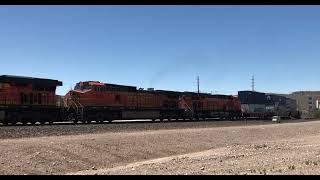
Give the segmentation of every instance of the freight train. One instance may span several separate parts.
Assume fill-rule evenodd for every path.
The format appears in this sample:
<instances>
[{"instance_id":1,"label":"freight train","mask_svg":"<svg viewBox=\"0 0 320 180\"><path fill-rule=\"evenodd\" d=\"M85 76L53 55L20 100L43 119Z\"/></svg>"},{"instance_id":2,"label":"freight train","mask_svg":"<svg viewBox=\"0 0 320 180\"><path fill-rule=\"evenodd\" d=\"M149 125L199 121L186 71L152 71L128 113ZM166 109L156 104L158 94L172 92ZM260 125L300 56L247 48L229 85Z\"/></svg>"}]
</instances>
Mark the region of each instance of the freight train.
<instances>
[{"instance_id":1,"label":"freight train","mask_svg":"<svg viewBox=\"0 0 320 180\"><path fill-rule=\"evenodd\" d=\"M269 118L273 116L279 116L283 118L283 119L300 118L300 113L297 109L297 105L296 100L289 98L284 95L271 94L253 91L239 91L238 94L241 104L241 110L244 116L248 118Z\"/></svg>"},{"instance_id":2,"label":"freight train","mask_svg":"<svg viewBox=\"0 0 320 180\"><path fill-rule=\"evenodd\" d=\"M162 121L181 120L204 120L208 118L231 119L242 119L252 116L250 112L243 112L242 108L241 97L226 95L216 95L204 93L184 92L171 91L148 89L149 90L137 89L137 87L103 83L96 81L92 81L80 82L62 98L56 95L55 91L58 86L62 86L62 82L57 80L4 75L0 77L0 123L5 125L9 124L13 125L17 123L28 124L40 123L41 124L58 122L89 123L94 122L99 123L116 120L145 119L158 120ZM266 118L270 115L265 113L262 117Z\"/></svg>"}]
</instances>

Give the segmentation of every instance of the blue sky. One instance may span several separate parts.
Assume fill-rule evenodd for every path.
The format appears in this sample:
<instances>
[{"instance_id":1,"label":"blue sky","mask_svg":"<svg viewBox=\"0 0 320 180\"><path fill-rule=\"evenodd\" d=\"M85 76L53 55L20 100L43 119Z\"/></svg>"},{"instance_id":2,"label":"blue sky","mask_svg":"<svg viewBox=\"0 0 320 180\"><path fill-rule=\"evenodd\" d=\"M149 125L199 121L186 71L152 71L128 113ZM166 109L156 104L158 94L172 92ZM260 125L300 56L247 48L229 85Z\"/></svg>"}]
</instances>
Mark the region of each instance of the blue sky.
<instances>
[{"instance_id":1,"label":"blue sky","mask_svg":"<svg viewBox=\"0 0 320 180\"><path fill-rule=\"evenodd\" d=\"M57 93L64 94L79 81L96 80L103 82L137 86L137 87L185 91L196 91L196 76L200 75L200 87L201 91L223 94L235 94L240 90L249 90L251 74L255 75L257 91L283 93L288 93L299 90L320 90L319 72L320 62L320 6L0 6L0 57L1 67L0 74L7 74L58 79L64 82L64 86L58 88Z\"/></svg>"}]
</instances>

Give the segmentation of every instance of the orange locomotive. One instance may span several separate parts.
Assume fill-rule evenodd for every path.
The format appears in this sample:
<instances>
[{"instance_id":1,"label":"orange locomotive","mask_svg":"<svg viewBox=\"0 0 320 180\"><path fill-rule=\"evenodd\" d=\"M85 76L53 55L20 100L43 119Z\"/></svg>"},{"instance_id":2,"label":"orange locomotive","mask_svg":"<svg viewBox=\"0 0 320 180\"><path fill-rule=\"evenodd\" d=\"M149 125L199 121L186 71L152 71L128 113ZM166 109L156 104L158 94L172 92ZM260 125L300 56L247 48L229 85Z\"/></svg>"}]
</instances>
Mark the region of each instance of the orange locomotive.
<instances>
[{"instance_id":1,"label":"orange locomotive","mask_svg":"<svg viewBox=\"0 0 320 180\"><path fill-rule=\"evenodd\" d=\"M62 86L62 82L55 80L4 75L0 77L0 123L5 124L13 124L20 123L25 124L29 123L34 124L38 122L42 124L49 122L49 123L66 121L81 122L88 123L93 121L98 122L117 120L138 119L166 120L191 119L202 119L215 117L232 119L241 117L241 110L239 101L237 97L222 95L214 95L202 93L181 92L147 89L149 90L138 89L133 86L127 86L101 83L97 81L80 82L61 99L55 93L57 86Z\"/></svg>"},{"instance_id":2,"label":"orange locomotive","mask_svg":"<svg viewBox=\"0 0 320 180\"><path fill-rule=\"evenodd\" d=\"M97 121L101 122L106 120L111 121L115 119L144 119L146 118L154 120L160 118L161 120L165 118L176 118L181 110L178 110L178 99L179 95L177 92L163 91L139 90L135 87L112 84L105 84L94 81L89 81L85 82L80 82L75 86L74 90L69 91L64 98L66 103L73 115L74 121L81 121L86 122Z\"/></svg>"},{"instance_id":3,"label":"orange locomotive","mask_svg":"<svg viewBox=\"0 0 320 180\"><path fill-rule=\"evenodd\" d=\"M204 119L207 117L214 118L218 118L239 119L241 116L241 107L239 99L237 97L225 95L216 95L201 93L183 93L185 94L180 97L180 107L185 109L189 109L194 112L193 116L197 119L201 118Z\"/></svg>"},{"instance_id":4,"label":"orange locomotive","mask_svg":"<svg viewBox=\"0 0 320 180\"><path fill-rule=\"evenodd\" d=\"M9 124L7 123L15 124L19 122L26 124L29 122L32 124L39 122L42 124L46 122L51 123L59 118L60 112L60 108L56 106L57 100L55 93L56 87L62 85L62 82L54 80L46 79L24 77L3 75L4 76L0 76L0 121L4 124Z\"/></svg>"},{"instance_id":5,"label":"orange locomotive","mask_svg":"<svg viewBox=\"0 0 320 180\"><path fill-rule=\"evenodd\" d=\"M241 114L240 104L237 98L232 96L206 94L200 93L180 92L157 90L146 90L138 89L133 86L127 86L112 84L106 84L95 81L88 81L86 82L78 82L74 89L67 93L65 97L65 101L68 108L69 118L76 122L80 121L85 122L97 121L101 122L106 120L111 121L117 119L150 119L154 120L158 119L161 121L164 119L203 119L213 117L238 118Z\"/></svg>"}]
</instances>

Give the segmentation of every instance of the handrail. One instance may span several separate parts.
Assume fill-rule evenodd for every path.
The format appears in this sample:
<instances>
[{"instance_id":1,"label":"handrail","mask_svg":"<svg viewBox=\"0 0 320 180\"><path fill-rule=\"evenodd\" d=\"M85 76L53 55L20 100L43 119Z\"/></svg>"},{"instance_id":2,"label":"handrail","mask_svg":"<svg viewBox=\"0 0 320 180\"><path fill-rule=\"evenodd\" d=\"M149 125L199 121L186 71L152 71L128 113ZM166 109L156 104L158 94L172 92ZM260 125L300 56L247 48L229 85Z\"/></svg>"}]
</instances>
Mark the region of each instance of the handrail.
<instances>
[{"instance_id":1,"label":"handrail","mask_svg":"<svg viewBox=\"0 0 320 180\"><path fill-rule=\"evenodd\" d=\"M70 105L67 106L69 107L68 110L71 108L74 108L76 112L76 117L79 117L80 115L80 120L83 120L84 111L84 107L80 102L75 100L71 98L67 99L70 101Z\"/></svg>"},{"instance_id":2,"label":"handrail","mask_svg":"<svg viewBox=\"0 0 320 180\"><path fill-rule=\"evenodd\" d=\"M190 113L191 111L192 118L194 116L194 112L192 108L187 104L184 98L185 97L180 98L182 99L183 104Z\"/></svg>"}]
</instances>

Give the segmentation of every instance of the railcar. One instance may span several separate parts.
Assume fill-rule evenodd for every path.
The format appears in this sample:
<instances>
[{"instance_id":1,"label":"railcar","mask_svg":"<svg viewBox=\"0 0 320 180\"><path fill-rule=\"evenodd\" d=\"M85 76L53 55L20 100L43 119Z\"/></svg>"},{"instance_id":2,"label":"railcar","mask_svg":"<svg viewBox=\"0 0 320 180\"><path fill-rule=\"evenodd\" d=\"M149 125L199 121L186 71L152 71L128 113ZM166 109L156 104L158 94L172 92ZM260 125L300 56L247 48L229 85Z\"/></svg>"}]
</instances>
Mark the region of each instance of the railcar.
<instances>
[{"instance_id":1,"label":"railcar","mask_svg":"<svg viewBox=\"0 0 320 180\"><path fill-rule=\"evenodd\" d=\"M0 78L0 122L3 124L12 124L21 123L25 124L29 123L34 124L38 122L42 124L47 123L51 123L57 120L61 120L61 108L57 104L57 98L55 92L57 86L62 86L62 82L56 80L35 78L16 76L1 75Z\"/></svg>"},{"instance_id":2,"label":"railcar","mask_svg":"<svg viewBox=\"0 0 320 180\"><path fill-rule=\"evenodd\" d=\"M295 100L281 95L271 94L253 91L239 91L238 93L239 99L241 103L241 110L243 114L243 117L247 118L260 119L270 119L274 116L279 116L284 119L300 118L300 114L297 110L297 105Z\"/></svg>"},{"instance_id":3,"label":"railcar","mask_svg":"<svg viewBox=\"0 0 320 180\"><path fill-rule=\"evenodd\" d=\"M137 89L136 87L102 83L97 81L78 82L74 89L68 92L65 97L66 104L70 113L70 119L76 122L81 121L86 123L93 121L99 122L116 120L137 119L150 119L154 120L158 119L161 121L165 119L169 120L176 119L203 119L213 117L236 118L240 117L240 104L237 98L232 96L218 95L213 95L201 93L180 92L160 90L149 90Z\"/></svg>"},{"instance_id":4,"label":"railcar","mask_svg":"<svg viewBox=\"0 0 320 180\"><path fill-rule=\"evenodd\" d=\"M78 82L74 89L70 91L64 96L65 103L70 113L70 119L76 122L80 121L85 122L97 121L97 122L117 120L124 119L124 120L133 119L150 119L154 120L158 119L162 120L167 119L177 118L182 111L178 107L179 93L170 91L150 90L146 90L138 89L133 86L127 86L112 84L101 83L96 81L89 81L85 82Z\"/></svg>"},{"instance_id":5,"label":"railcar","mask_svg":"<svg viewBox=\"0 0 320 180\"><path fill-rule=\"evenodd\" d=\"M180 100L181 105L180 103L182 109L188 109L196 119L217 118L236 119L240 119L241 115L240 101L239 101L237 97L233 96L225 95L216 95L201 93L197 93L190 92L186 93L182 93Z\"/></svg>"},{"instance_id":6,"label":"railcar","mask_svg":"<svg viewBox=\"0 0 320 180\"><path fill-rule=\"evenodd\" d=\"M86 123L119 120L144 119L159 120L197 120L209 118L229 119L258 118L262 119L270 118L275 115L285 117L293 117L298 118L299 113L296 109L296 102L289 98L252 91L239 91L238 96L222 95L216 95L204 93L184 92L148 89L146 90L132 86L103 83L96 81L90 81L80 82L63 97L56 95L56 87L62 86L62 82L57 80L16 76L1 75L0 78L0 123L13 125L17 123L28 124L34 124L38 122L41 124L59 122L71 121L75 123L81 122Z\"/></svg>"},{"instance_id":7,"label":"railcar","mask_svg":"<svg viewBox=\"0 0 320 180\"><path fill-rule=\"evenodd\" d=\"M272 113L274 116L278 116L282 118L282 119L299 118L300 118L300 114L297 109L297 105L296 100L289 98L285 96L273 94L266 94L266 112Z\"/></svg>"}]
</instances>

